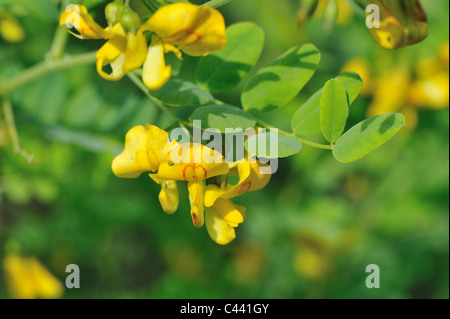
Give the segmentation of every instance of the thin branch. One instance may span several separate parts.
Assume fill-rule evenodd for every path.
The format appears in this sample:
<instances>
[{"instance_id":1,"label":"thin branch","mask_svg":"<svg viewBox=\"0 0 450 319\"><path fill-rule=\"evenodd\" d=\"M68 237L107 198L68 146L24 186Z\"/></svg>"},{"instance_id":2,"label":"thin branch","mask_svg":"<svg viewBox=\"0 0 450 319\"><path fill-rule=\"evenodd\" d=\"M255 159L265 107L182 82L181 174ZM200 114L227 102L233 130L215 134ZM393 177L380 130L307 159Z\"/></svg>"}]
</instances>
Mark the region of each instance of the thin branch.
<instances>
[{"instance_id":1,"label":"thin branch","mask_svg":"<svg viewBox=\"0 0 450 319\"><path fill-rule=\"evenodd\" d=\"M21 147L20 139L17 130L15 123L14 113L13 112L11 103L9 99L3 98L1 101L3 113L7 130L13 144L13 153L18 154L26 158L29 164L38 164L38 162L34 159L34 155L30 154Z\"/></svg>"},{"instance_id":2,"label":"thin branch","mask_svg":"<svg viewBox=\"0 0 450 319\"><path fill-rule=\"evenodd\" d=\"M16 89L41 77L46 74L57 71L68 69L75 67L94 63L96 59L96 52L91 52L74 56L69 56L56 60L44 61L30 68L25 70L9 80L0 81L0 96L7 96Z\"/></svg>"}]
</instances>

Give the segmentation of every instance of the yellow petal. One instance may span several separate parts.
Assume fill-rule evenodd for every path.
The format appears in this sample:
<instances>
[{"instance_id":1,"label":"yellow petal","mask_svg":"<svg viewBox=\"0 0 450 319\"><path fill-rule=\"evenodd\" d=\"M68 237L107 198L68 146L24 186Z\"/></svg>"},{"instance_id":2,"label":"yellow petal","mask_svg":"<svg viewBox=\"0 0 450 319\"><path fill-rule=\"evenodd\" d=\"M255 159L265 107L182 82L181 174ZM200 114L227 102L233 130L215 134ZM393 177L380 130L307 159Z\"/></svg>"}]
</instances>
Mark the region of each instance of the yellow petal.
<instances>
[{"instance_id":1,"label":"yellow petal","mask_svg":"<svg viewBox=\"0 0 450 319\"><path fill-rule=\"evenodd\" d=\"M161 179L170 180L190 181L194 182L204 180L211 177L228 174L229 166L224 162L223 155L203 145L196 143L187 143L185 144L179 145L171 152L170 156L174 163L171 163L167 161L161 163L157 174ZM213 163L205 162L204 155L209 155L209 157Z\"/></svg>"},{"instance_id":2,"label":"yellow petal","mask_svg":"<svg viewBox=\"0 0 450 319\"><path fill-rule=\"evenodd\" d=\"M250 187L248 191L257 191L264 188L269 182L272 175L268 174L262 174L261 172L261 168L263 167L267 168L268 166L267 164L263 164L258 161L254 163L250 163L250 177L246 180L252 184L248 186Z\"/></svg>"},{"instance_id":3,"label":"yellow petal","mask_svg":"<svg viewBox=\"0 0 450 319\"><path fill-rule=\"evenodd\" d=\"M375 40L383 47L389 49L395 49L421 42L428 36L428 27L426 23L426 16L420 5L419 1L414 1L408 0L383 2L379 0L373 0L372 2L380 7L380 28L371 28L370 31Z\"/></svg>"},{"instance_id":4,"label":"yellow petal","mask_svg":"<svg viewBox=\"0 0 450 319\"><path fill-rule=\"evenodd\" d=\"M18 255L13 254L5 257L3 261L3 265L5 272L7 288L11 296L15 298L26 299L32 299L38 297L33 285L33 282L27 269L27 264L26 259Z\"/></svg>"},{"instance_id":5,"label":"yellow petal","mask_svg":"<svg viewBox=\"0 0 450 319\"><path fill-rule=\"evenodd\" d=\"M205 206L210 207L215 203L218 198L228 199L240 196L250 191L256 191L265 187L268 183L272 175L262 174L261 175L260 170L262 166L267 166L260 163L261 162L250 163L246 160L244 162L238 164L239 180L238 185L224 184L220 187L213 184L207 186L205 193Z\"/></svg>"},{"instance_id":6,"label":"yellow petal","mask_svg":"<svg viewBox=\"0 0 450 319\"><path fill-rule=\"evenodd\" d=\"M97 71L100 76L106 80L113 81L117 81L121 79L125 75L124 71L124 67L126 56L127 43L127 39L123 30L120 26L115 27L115 32L118 32L119 34L108 41L98 50L97 55L97 61L96 63L97 67ZM111 73L107 73L102 69L109 64L111 68Z\"/></svg>"},{"instance_id":7,"label":"yellow petal","mask_svg":"<svg viewBox=\"0 0 450 319\"><path fill-rule=\"evenodd\" d=\"M378 43L381 47L388 49L394 49L404 47L407 43L407 39L405 30L401 24L392 16L386 16L380 23L380 28L371 28L369 29L373 37Z\"/></svg>"},{"instance_id":8,"label":"yellow petal","mask_svg":"<svg viewBox=\"0 0 450 319\"><path fill-rule=\"evenodd\" d=\"M127 46L125 56L125 61L123 67L123 73L127 74L141 67L145 61L147 54L148 49L147 46L147 41L145 35L141 29L135 35L132 31L127 33Z\"/></svg>"},{"instance_id":9,"label":"yellow petal","mask_svg":"<svg viewBox=\"0 0 450 319\"><path fill-rule=\"evenodd\" d=\"M236 237L235 229L229 225L227 221L219 214L212 208L207 208L206 210L205 219L207 231L210 237L217 243L221 245L226 245L233 241Z\"/></svg>"},{"instance_id":10,"label":"yellow petal","mask_svg":"<svg viewBox=\"0 0 450 319\"><path fill-rule=\"evenodd\" d=\"M146 127L148 142L148 149L152 151L148 154L153 158L151 159L154 167L159 166L164 161L170 161L170 153L173 149L178 147L178 144L176 140L170 141L168 132L165 131L154 125L147 124Z\"/></svg>"},{"instance_id":11,"label":"yellow petal","mask_svg":"<svg viewBox=\"0 0 450 319\"><path fill-rule=\"evenodd\" d=\"M163 39L163 41L170 44L179 46L185 53L195 56L201 56L217 50L223 49L226 45L225 21L220 12L208 6L200 6L187 3L177 3L164 6L155 12L155 14L142 27L153 32Z\"/></svg>"},{"instance_id":12,"label":"yellow petal","mask_svg":"<svg viewBox=\"0 0 450 319\"><path fill-rule=\"evenodd\" d=\"M36 258L30 258L28 266L29 270L32 274L36 287L37 293L40 298L51 299L58 298L62 296L63 292L63 286Z\"/></svg>"},{"instance_id":13,"label":"yellow petal","mask_svg":"<svg viewBox=\"0 0 450 319\"><path fill-rule=\"evenodd\" d=\"M74 26L75 30L79 32L79 34L69 31L71 33L78 38L83 39L109 39L113 37L114 33L104 29L96 23L84 5L79 4L70 6L60 15L60 25L68 24Z\"/></svg>"},{"instance_id":14,"label":"yellow petal","mask_svg":"<svg viewBox=\"0 0 450 319\"><path fill-rule=\"evenodd\" d=\"M112 169L115 175L122 178L135 178L144 172L151 171L155 169L148 160L146 155L147 151L147 138L146 129L142 126L135 126L127 133L125 141L125 150L115 158L112 163Z\"/></svg>"},{"instance_id":15,"label":"yellow petal","mask_svg":"<svg viewBox=\"0 0 450 319\"><path fill-rule=\"evenodd\" d=\"M164 50L164 45L160 38L154 36L151 44L148 50L143 69L143 73L142 77L145 85L149 90L159 90L167 83L171 76L172 70L170 64L168 67L165 63Z\"/></svg>"},{"instance_id":16,"label":"yellow petal","mask_svg":"<svg viewBox=\"0 0 450 319\"><path fill-rule=\"evenodd\" d=\"M210 207L213 206L217 199L221 197L224 198L229 198L227 195L229 190L231 187L226 188L226 187L223 188L213 184L211 184L206 187L205 194L205 201L204 203L206 207Z\"/></svg>"},{"instance_id":17,"label":"yellow petal","mask_svg":"<svg viewBox=\"0 0 450 319\"><path fill-rule=\"evenodd\" d=\"M230 226L235 227L236 227L244 221L244 216L238 208L234 205L233 205L231 201L227 199L223 199L219 198L213 205L213 209L219 214L228 222ZM241 210L244 207L240 207Z\"/></svg>"},{"instance_id":18,"label":"yellow petal","mask_svg":"<svg viewBox=\"0 0 450 319\"><path fill-rule=\"evenodd\" d=\"M14 254L4 257L3 264L5 270L7 286L10 293L14 298L28 299L43 298L59 298L63 293L62 284L35 258L24 257Z\"/></svg>"},{"instance_id":19,"label":"yellow petal","mask_svg":"<svg viewBox=\"0 0 450 319\"><path fill-rule=\"evenodd\" d=\"M113 160L112 169L115 175L122 178L135 178L144 172L152 172L156 171L174 143L169 141L168 134L166 131L162 130L155 126L147 124L147 127L139 126L133 127L126 135L124 151Z\"/></svg>"},{"instance_id":20,"label":"yellow petal","mask_svg":"<svg viewBox=\"0 0 450 319\"><path fill-rule=\"evenodd\" d=\"M204 215L203 192L204 186L202 181L197 181L195 182L189 182L188 185L189 198L191 206L191 214L194 226L198 228L202 227L204 224Z\"/></svg>"},{"instance_id":21,"label":"yellow petal","mask_svg":"<svg viewBox=\"0 0 450 319\"><path fill-rule=\"evenodd\" d=\"M173 214L177 211L179 204L179 194L176 181L163 181L161 184L162 189L159 195L159 199L162 207L165 213L169 214Z\"/></svg>"},{"instance_id":22,"label":"yellow petal","mask_svg":"<svg viewBox=\"0 0 450 319\"><path fill-rule=\"evenodd\" d=\"M181 51L178 49L173 45L165 43L164 46L165 53L169 53L170 52L174 53L177 57L178 59L183 60Z\"/></svg>"}]
</instances>

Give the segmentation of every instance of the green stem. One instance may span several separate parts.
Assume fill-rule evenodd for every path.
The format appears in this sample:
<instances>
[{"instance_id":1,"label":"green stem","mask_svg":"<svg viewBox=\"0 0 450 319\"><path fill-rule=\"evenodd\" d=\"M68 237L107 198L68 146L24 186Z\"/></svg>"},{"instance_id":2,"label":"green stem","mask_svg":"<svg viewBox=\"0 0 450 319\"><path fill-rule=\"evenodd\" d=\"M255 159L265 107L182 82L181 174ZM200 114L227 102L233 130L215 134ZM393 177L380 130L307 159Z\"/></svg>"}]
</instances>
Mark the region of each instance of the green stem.
<instances>
[{"instance_id":1,"label":"green stem","mask_svg":"<svg viewBox=\"0 0 450 319\"><path fill-rule=\"evenodd\" d=\"M299 137L294 134L291 134L297 137L302 143L302 144L310 146L315 148L327 150L332 150L333 148L334 147L330 145L326 145L313 142L309 141Z\"/></svg>"},{"instance_id":2,"label":"green stem","mask_svg":"<svg viewBox=\"0 0 450 319\"><path fill-rule=\"evenodd\" d=\"M213 8L217 8L226 4L232 1L233 0L212 0L208 2L202 5L204 6L208 6Z\"/></svg>"},{"instance_id":3,"label":"green stem","mask_svg":"<svg viewBox=\"0 0 450 319\"><path fill-rule=\"evenodd\" d=\"M13 144L13 153L19 154L27 159L29 164L37 164L34 158L34 156L29 154L21 147L20 140L15 123L15 120L11 102L8 98L2 98L1 101L3 113L7 130Z\"/></svg>"},{"instance_id":4,"label":"green stem","mask_svg":"<svg viewBox=\"0 0 450 319\"><path fill-rule=\"evenodd\" d=\"M68 69L79 66L91 64L95 62L96 58L96 52L91 52L87 53L74 56L70 56L62 58L57 60L47 61L42 62L30 68L25 70L6 82L0 84L0 96L7 96L16 89L41 77L49 73L62 70Z\"/></svg>"},{"instance_id":5,"label":"green stem","mask_svg":"<svg viewBox=\"0 0 450 319\"><path fill-rule=\"evenodd\" d=\"M57 27L52 45L52 46L48 54L48 59L52 60L56 60L61 58L63 56L68 37L67 27L63 26L61 27Z\"/></svg>"},{"instance_id":6,"label":"green stem","mask_svg":"<svg viewBox=\"0 0 450 319\"><path fill-rule=\"evenodd\" d=\"M168 116L175 122L179 124L180 126L181 127L186 129L185 123L186 122L181 119L177 117L175 113L171 111L168 107L158 100L152 96L147 88L136 73L129 73L128 76L131 80L149 99L157 106Z\"/></svg>"},{"instance_id":7,"label":"green stem","mask_svg":"<svg viewBox=\"0 0 450 319\"><path fill-rule=\"evenodd\" d=\"M68 38L68 34L67 29L65 26L57 26L51 48L48 54L48 58L51 60L55 60L60 58L63 56L67 42ZM70 4L70 0L63 0L61 4L61 10L65 10L68 5Z\"/></svg>"},{"instance_id":8,"label":"green stem","mask_svg":"<svg viewBox=\"0 0 450 319\"><path fill-rule=\"evenodd\" d=\"M326 145L313 142L306 140L298 136L294 133L287 132L283 130L279 129L278 130L278 131L284 134L297 137L302 143L302 144L307 145L311 147L317 148L319 149L330 150L334 149L332 145ZM258 119L257 122L264 127L268 129L273 128L277 128L263 121Z\"/></svg>"}]
</instances>

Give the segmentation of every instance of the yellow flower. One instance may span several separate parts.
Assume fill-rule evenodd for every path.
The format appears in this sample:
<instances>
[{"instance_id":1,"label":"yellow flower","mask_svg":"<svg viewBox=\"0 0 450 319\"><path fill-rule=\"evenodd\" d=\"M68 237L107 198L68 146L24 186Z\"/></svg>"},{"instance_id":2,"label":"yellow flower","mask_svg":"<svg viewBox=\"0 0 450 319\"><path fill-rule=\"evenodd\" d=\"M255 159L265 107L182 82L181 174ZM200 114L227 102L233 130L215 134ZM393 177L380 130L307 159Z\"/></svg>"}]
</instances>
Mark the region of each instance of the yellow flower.
<instances>
[{"instance_id":1,"label":"yellow flower","mask_svg":"<svg viewBox=\"0 0 450 319\"><path fill-rule=\"evenodd\" d=\"M113 81L117 81L124 77L127 74L141 67L143 64L147 55L147 41L143 30L138 30L136 34L132 32L125 32L121 24L116 24L113 28L112 32L116 35L103 45L97 53L97 60L96 64L99 75L106 80ZM112 72L108 74L103 69L106 65L110 65Z\"/></svg>"},{"instance_id":2,"label":"yellow flower","mask_svg":"<svg viewBox=\"0 0 450 319\"><path fill-rule=\"evenodd\" d=\"M4 258L3 262L8 290L13 298L30 299L43 298L52 299L61 297L63 293L63 286L36 258L30 257L25 257L15 254L10 254Z\"/></svg>"},{"instance_id":3,"label":"yellow flower","mask_svg":"<svg viewBox=\"0 0 450 319\"><path fill-rule=\"evenodd\" d=\"M224 161L223 155L203 145L196 143L190 144L182 144L172 150L170 155L172 162L166 161L162 162L157 173L149 175L154 179L168 181L187 181L191 208L191 214L194 225L199 228L203 226L204 222L204 179L227 174L229 171L229 166ZM175 155L177 159L174 164Z\"/></svg>"},{"instance_id":4,"label":"yellow flower","mask_svg":"<svg viewBox=\"0 0 450 319\"><path fill-rule=\"evenodd\" d=\"M79 4L70 6L60 15L60 25L70 25L74 27L78 34L74 32L70 31L69 32L76 37L80 39L110 39L115 35L109 29L105 29L96 23L84 5Z\"/></svg>"},{"instance_id":5,"label":"yellow flower","mask_svg":"<svg viewBox=\"0 0 450 319\"><path fill-rule=\"evenodd\" d=\"M242 163L232 165L233 169L237 169L239 177L239 181L236 185L228 184L227 180L223 181L220 186L212 184L207 186L205 192L205 197L204 201L207 208L206 213L206 224L207 230L211 238L219 244L224 245L228 244L236 237L234 228L238 227L244 220L246 212L245 207L234 205L229 199L242 195L250 191L260 190L266 186L270 179L271 175L260 174L260 170L263 165L258 162L254 163L249 163L247 159Z\"/></svg>"},{"instance_id":6,"label":"yellow flower","mask_svg":"<svg viewBox=\"0 0 450 319\"><path fill-rule=\"evenodd\" d=\"M142 78L145 85L149 90L158 90L166 84L170 78L172 73L172 69L170 65L168 67L165 63L165 57L166 49L162 41L158 36L154 36L148 51L143 68L143 73Z\"/></svg>"},{"instance_id":7,"label":"yellow flower","mask_svg":"<svg viewBox=\"0 0 450 319\"><path fill-rule=\"evenodd\" d=\"M227 43L226 39L224 18L217 10L207 6L200 6L187 3L175 3L161 8L144 24L144 28L153 32L159 36L165 43L178 46L182 51L192 56L201 56L217 50L223 49Z\"/></svg>"},{"instance_id":8,"label":"yellow flower","mask_svg":"<svg viewBox=\"0 0 450 319\"><path fill-rule=\"evenodd\" d=\"M179 144L175 141L170 141L168 133L154 125L147 124L146 127L142 126L135 126L126 135L124 151L115 158L112 163L112 169L115 175L122 178L136 178L145 172L153 172L157 171L160 165L163 160L168 160L167 156L172 148Z\"/></svg>"},{"instance_id":9,"label":"yellow flower","mask_svg":"<svg viewBox=\"0 0 450 319\"><path fill-rule=\"evenodd\" d=\"M212 184L207 186L205 193L205 205L208 207L212 207L218 198L229 199L242 195L250 191L256 191L265 187L270 180L271 175L265 174L261 174L260 170L262 166L267 166L260 163L261 162L249 163L246 158L243 163L236 164L233 168L236 169L239 176L239 182L235 185L230 184L226 181L222 182L220 186Z\"/></svg>"},{"instance_id":10,"label":"yellow flower","mask_svg":"<svg viewBox=\"0 0 450 319\"><path fill-rule=\"evenodd\" d=\"M25 33L23 29L17 20L12 17L6 16L8 17L4 17L0 18L0 34L3 38L4 40L8 42L15 43L23 41L25 38Z\"/></svg>"},{"instance_id":11,"label":"yellow flower","mask_svg":"<svg viewBox=\"0 0 450 319\"><path fill-rule=\"evenodd\" d=\"M191 56L203 56L217 50L223 49L226 45L226 31L224 18L219 11L207 6L200 6L187 3L176 3L164 6L155 12L142 26L143 29L154 33L153 39L148 51L147 58L143 70L143 80L145 85L151 90L157 90L166 84L171 75L171 67L165 64L164 53L173 52L181 59L181 55L180 50Z\"/></svg>"},{"instance_id":12,"label":"yellow flower","mask_svg":"<svg viewBox=\"0 0 450 319\"><path fill-rule=\"evenodd\" d=\"M68 31L79 39L103 39L108 40L100 49L97 53L97 60L96 64L99 75L106 80L113 81L118 81L127 74L141 67L143 64L147 55L147 41L143 29L139 29L135 32L132 30L126 30L121 23L117 23L112 27L103 28L95 22L88 12L84 5L72 5L69 10L64 11L60 18L60 25L71 24L78 33ZM110 73L105 72L103 68L109 65L111 69Z\"/></svg>"},{"instance_id":13,"label":"yellow flower","mask_svg":"<svg viewBox=\"0 0 450 319\"><path fill-rule=\"evenodd\" d=\"M159 196L159 200L163 210L167 214L174 214L178 210L179 202L179 193L176 181L172 180L163 180L159 178L154 174L148 175L157 183L161 185L161 190Z\"/></svg>"},{"instance_id":14,"label":"yellow flower","mask_svg":"<svg viewBox=\"0 0 450 319\"><path fill-rule=\"evenodd\" d=\"M418 43L424 40L428 34L428 27L426 23L426 16L419 2L420 1L403 0L395 1L371 0L369 4L377 4L380 10L380 28L369 28L374 39L383 47L387 49L394 49Z\"/></svg>"},{"instance_id":15,"label":"yellow flower","mask_svg":"<svg viewBox=\"0 0 450 319\"><path fill-rule=\"evenodd\" d=\"M153 125L147 124L146 127L142 126L136 126L129 130L126 136L124 151L115 158L112 163L112 170L115 175L122 178L136 178L145 172L156 172L163 161L170 161L170 151L175 148L178 144L175 140L171 141L167 132ZM153 180L161 185L161 191L159 197L160 202L164 211L168 214L173 214L178 209L179 199L178 190L176 182L159 178L155 175L149 175Z\"/></svg>"},{"instance_id":16,"label":"yellow flower","mask_svg":"<svg viewBox=\"0 0 450 319\"><path fill-rule=\"evenodd\" d=\"M60 16L60 24L72 24L78 33L68 31L80 39L104 39L109 41L97 52L97 70L100 76L109 81L118 81L125 75L143 66L143 82L149 90L157 90L163 87L170 78L172 72L171 67L165 64L165 54L172 51L180 60L182 55L180 50L191 56L202 56L224 48L226 44L225 23L223 17L220 12L210 7L194 5L187 3L175 3L161 7L143 24L138 27L141 22L139 17L126 6L121 21L105 29L96 23L83 5L72 5L71 10L67 10ZM148 48L145 32L151 31L153 35L151 43ZM108 73L103 69L109 65L112 72ZM109 24L119 19L108 19Z\"/></svg>"},{"instance_id":17,"label":"yellow flower","mask_svg":"<svg viewBox=\"0 0 450 319\"><path fill-rule=\"evenodd\" d=\"M218 198L212 207L207 207L205 216L207 232L213 240L220 245L224 245L228 244L236 238L235 228L239 226L239 224L243 222L246 215L246 208L242 206L234 205L229 199Z\"/></svg>"}]
</instances>

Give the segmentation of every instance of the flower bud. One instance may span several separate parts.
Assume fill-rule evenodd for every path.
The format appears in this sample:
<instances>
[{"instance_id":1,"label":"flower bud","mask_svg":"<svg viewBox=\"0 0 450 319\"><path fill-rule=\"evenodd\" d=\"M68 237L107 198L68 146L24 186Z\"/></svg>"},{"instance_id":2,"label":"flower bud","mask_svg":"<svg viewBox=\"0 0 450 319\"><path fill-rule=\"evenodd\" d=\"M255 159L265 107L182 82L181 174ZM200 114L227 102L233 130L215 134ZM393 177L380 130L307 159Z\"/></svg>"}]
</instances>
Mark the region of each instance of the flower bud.
<instances>
[{"instance_id":1,"label":"flower bud","mask_svg":"<svg viewBox=\"0 0 450 319\"><path fill-rule=\"evenodd\" d=\"M176 181L170 180L162 181L161 186L161 191L159 197L160 202L163 209L166 214L173 214L177 211L179 204L179 194L177 186Z\"/></svg>"},{"instance_id":2,"label":"flower bud","mask_svg":"<svg viewBox=\"0 0 450 319\"><path fill-rule=\"evenodd\" d=\"M123 14L124 8L124 6L120 3L116 2L112 2L107 5L105 9L105 13L106 19L108 22L109 27L111 28L117 23L121 20Z\"/></svg>"},{"instance_id":3,"label":"flower bud","mask_svg":"<svg viewBox=\"0 0 450 319\"><path fill-rule=\"evenodd\" d=\"M302 25L313 15L317 8L319 0L300 0L300 8L298 12L297 19L298 25L300 26Z\"/></svg>"},{"instance_id":4,"label":"flower bud","mask_svg":"<svg viewBox=\"0 0 450 319\"><path fill-rule=\"evenodd\" d=\"M322 20L322 27L324 31L328 32L332 30L336 24L338 17L339 12L338 7L337 1L335 0L331 0L325 9L323 13Z\"/></svg>"},{"instance_id":5,"label":"flower bud","mask_svg":"<svg viewBox=\"0 0 450 319\"><path fill-rule=\"evenodd\" d=\"M126 31L130 31L134 33L138 30L142 23L140 17L133 11L129 8L125 8L120 22Z\"/></svg>"}]
</instances>

